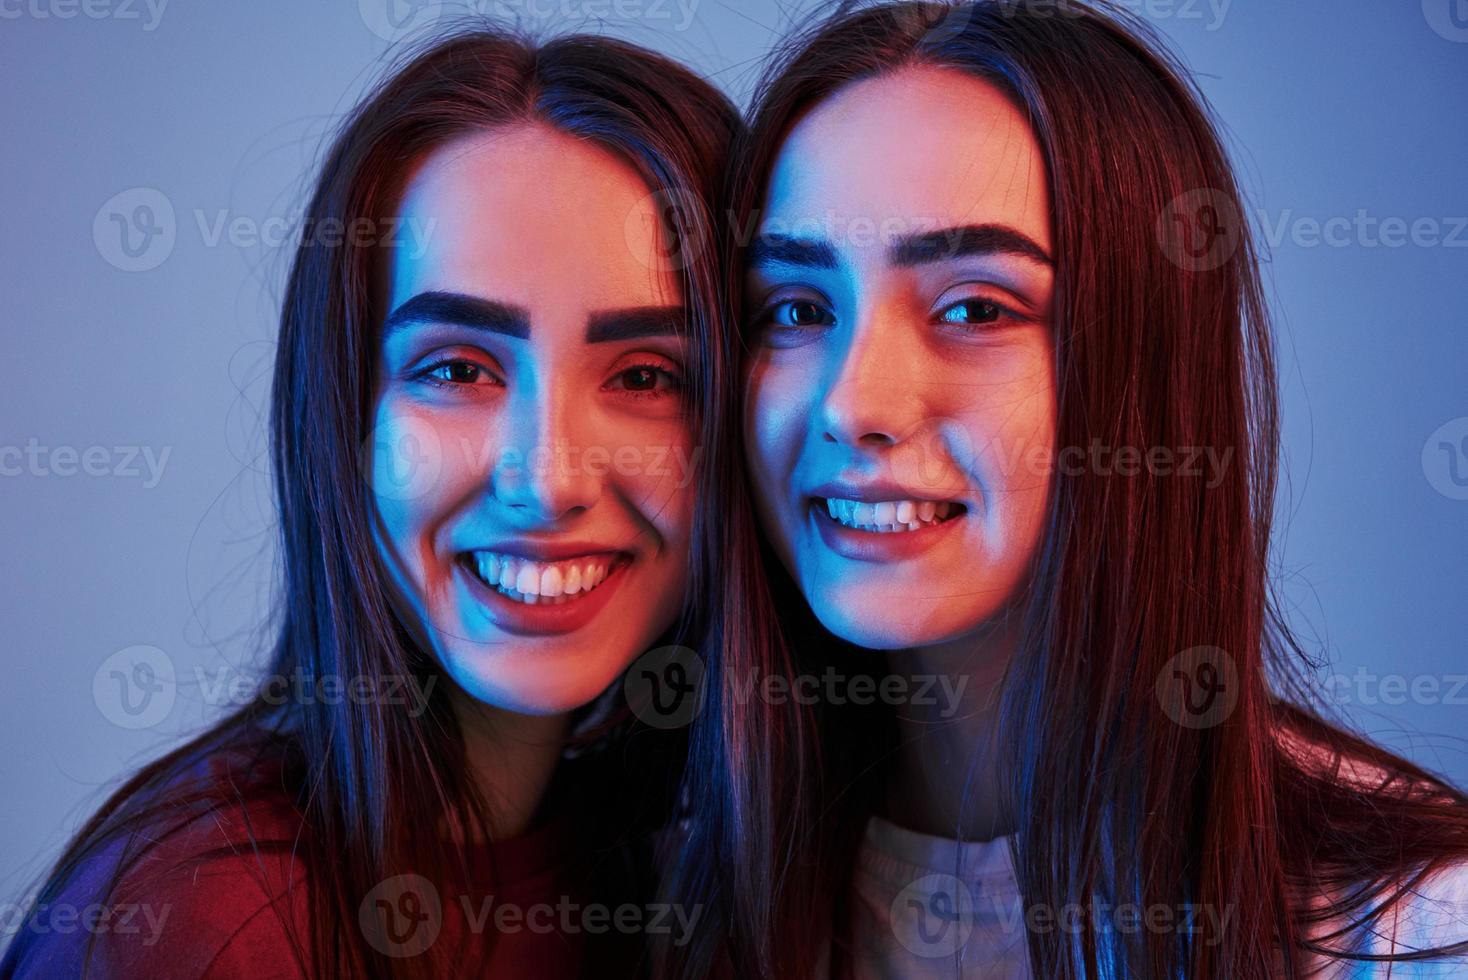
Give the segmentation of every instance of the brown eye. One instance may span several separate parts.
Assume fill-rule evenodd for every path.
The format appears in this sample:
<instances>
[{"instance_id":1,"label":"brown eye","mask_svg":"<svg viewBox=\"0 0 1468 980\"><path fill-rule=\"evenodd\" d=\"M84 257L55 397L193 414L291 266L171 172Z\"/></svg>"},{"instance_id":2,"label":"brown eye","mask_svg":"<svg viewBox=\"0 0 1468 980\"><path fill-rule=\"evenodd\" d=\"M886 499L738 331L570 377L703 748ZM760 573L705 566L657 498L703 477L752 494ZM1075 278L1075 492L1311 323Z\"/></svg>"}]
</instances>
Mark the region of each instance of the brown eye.
<instances>
[{"instance_id":1,"label":"brown eye","mask_svg":"<svg viewBox=\"0 0 1468 980\"><path fill-rule=\"evenodd\" d=\"M473 361L457 358L448 358L440 361L428 367L420 376L425 381L433 385L446 389L470 387L496 386L501 384L490 371Z\"/></svg>"},{"instance_id":2,"label":"brown eye","mask_svg":"<svg viewBox=\"0 0 1468 980\"><path fill-rule=\"evenodd\" d=\"M977 325L997 322L1006 311L997 304L983 299L971 299L958 302L945 309L940 315L940 320L948 323Z\"/></svg>"},{"instance_id":3,"label":"brown eye","mask_svg":"<svg viewBox=\"0 0 1468 980\"><path fill-rule=\"evenodd\" d=\"M787 299L768 304L754 321L759 329L759 339L763 345L774 348L795 348L813 342L826 333L825 329L835 323L834 314L819 301L807 299Z\"/></svg>"},{"instance_id":4,"label":"brown eye","mask_svg":"<svg viewBox=\"0 0 1468 980\"><path fill-rule=\"evenodd\" d=\"M658 379L658 372L648 367L638 367L622 372L623 385L627 390L640 391L656 389Z\"/></svg>"},{"instance_id":5,"label":"brown eye","mask_svg":"<svg viewBox=\"0 0 1468 980\"><path fill-rule=\"evenodd\" d=\"M812 302L805 301L790 304L789 314L792 325L797 326L814 326L823 323L823 312L819 306Z\"/></svg>"},{"instance_id":6,"label":"brown eye","mask_svg":"<svg viewBox=\"0 0 1468 980\"><path fill-rule=\"evenodd\" d=\"M453 384L475 384L485 373L476 365L470 362L457 360L443 362L431 369L430 375L440 381Z\"/></svg>"},{"instance_id":7,"label":"brown eye","mask_svg":"<svg viewBox=\"0 0 1468 980\"><path fill-rule=\"evenodd\" d=\"M648 397L661 397L678 393L683 388L683 380L674 369L658 364L649 363L633 365L616 371L604 387L624 394Z\"/></svg>"},{"instance_id":8,"label":"brown eye","mask_svg":"<svg viewBox=\"0 0 1468 980\"><path fill-rule=\"evenodd\" d=\"M777 328L803 328L823 326L831 323L834 319L827 310L818 303L810 300L790 300L776 304L770 312L770 324Z\"/></svg>"}]
</instances>

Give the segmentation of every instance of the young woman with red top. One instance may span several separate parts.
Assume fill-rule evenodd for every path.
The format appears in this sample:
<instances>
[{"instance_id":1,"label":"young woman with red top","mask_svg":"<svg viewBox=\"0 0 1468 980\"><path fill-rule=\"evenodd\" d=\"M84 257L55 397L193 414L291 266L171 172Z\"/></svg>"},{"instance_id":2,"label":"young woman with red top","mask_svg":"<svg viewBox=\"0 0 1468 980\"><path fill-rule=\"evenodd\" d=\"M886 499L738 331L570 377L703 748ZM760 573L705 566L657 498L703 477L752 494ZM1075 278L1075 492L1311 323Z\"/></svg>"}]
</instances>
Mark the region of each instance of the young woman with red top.
<instances>
[{"instance_id":1,"label":"young woman with red top","mask_svg":"<svg viewBox=\"0 0 1468 980\"><path fill-rule=\"evenodd\" d=\"M2 977L633 976L646 931L695 929L697 909L653 910L649 837L667 820L681 757L678 739L638 727L617 700L627 665L648 649L684 641L709 649L741 639L695 596L739 594L739 556L695 504L720 497L726 477L716 454L732 389L709 246L716 180L739 121L728 101L693 73L649 51L608 39L572 36L537 45L484 29L443 39L394 72L345 122L318 179L285 296L270 427L282 550L278 638L260 698L136 775L85 825L55 867L0 967ZM144 908L153 929L51 930L48 908ZM280 698L279 679L300 677L339 696Z\"/></svg>"}]
</instances>

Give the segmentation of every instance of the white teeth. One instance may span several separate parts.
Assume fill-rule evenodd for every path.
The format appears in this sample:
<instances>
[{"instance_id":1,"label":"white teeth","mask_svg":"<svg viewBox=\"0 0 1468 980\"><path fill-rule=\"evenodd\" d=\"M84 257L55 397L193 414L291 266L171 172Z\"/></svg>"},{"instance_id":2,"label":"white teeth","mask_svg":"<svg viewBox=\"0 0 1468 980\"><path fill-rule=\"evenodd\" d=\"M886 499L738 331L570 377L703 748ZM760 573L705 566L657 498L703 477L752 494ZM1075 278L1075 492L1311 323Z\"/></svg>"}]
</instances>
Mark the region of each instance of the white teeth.
<instances>
[{"instance_id":1,"label":"white teeth","mask_svg":"<svg viewBox=\"0 0 1468 980\"><path fill-rule=\"evenodd\" d=\"M541 562L485 551L471 553L472 565L480 579L510 598L529 604L560 604L591 591L606 578L617 559L611 553L561 562Z\"/></svg>"},{"instance_id":2,"label":"white teeth","mask_svg":"<svg viewBox=\"0 0 1468 980\"><path fill-rule=\"evenodd\" d=\"M497 582L499 573L499 558L491 553L479 553L475 556L480 577L488 582Z\"/></svg>"},{"instance_id":3,"label":"white teeth","mask_svg":"<svg viewBox=\"0 0 1468 980\"><path fill-rule=\"evenodd\" d=\"M876 502L864 502L838 498L826 498L826 510L831 519L845 526L868 531L883 533L914 531L943 521L962 512L962 506L949 501L907 500Z\"/></svg>"}]
</instances>

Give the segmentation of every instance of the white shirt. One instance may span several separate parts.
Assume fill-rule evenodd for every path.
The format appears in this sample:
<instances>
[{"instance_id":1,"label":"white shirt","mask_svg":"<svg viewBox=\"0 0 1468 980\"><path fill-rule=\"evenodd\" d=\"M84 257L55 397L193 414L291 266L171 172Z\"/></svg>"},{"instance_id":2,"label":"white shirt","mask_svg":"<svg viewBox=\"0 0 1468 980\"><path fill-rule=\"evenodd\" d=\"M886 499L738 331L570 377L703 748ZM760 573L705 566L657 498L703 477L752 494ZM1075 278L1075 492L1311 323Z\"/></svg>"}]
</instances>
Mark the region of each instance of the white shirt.
<instances>
[{"instance_id":1,"label":"white shirt","mask_svg":"<svg viewBox=\"0 0 1468 980\"><path fill-rule=\"evenodd\" d=\"M854 875L854 951L856 980L1031 980L1027 950L1026 919L1010 855L1008 836L985 842L965 842L919 834L873 816L868 825ZM1468 940L1468 863L1433 876L1421 885L1396 915L1385 914L1375 934L1359 936L1359 949L1374 953L1396 953ZM1047 918L1032 909L1030 927L1073 933L1091 923L1121 931L1190 929L1216 935L1217 925L1203 909L1099 907L1075 908ZM1468 978L1468 956L1422 962L1367 963L1321 959L1312 962L1313 976L1355 980L1386 980L1421 980L1425 978Z\"/></svg>"}]
</instances>

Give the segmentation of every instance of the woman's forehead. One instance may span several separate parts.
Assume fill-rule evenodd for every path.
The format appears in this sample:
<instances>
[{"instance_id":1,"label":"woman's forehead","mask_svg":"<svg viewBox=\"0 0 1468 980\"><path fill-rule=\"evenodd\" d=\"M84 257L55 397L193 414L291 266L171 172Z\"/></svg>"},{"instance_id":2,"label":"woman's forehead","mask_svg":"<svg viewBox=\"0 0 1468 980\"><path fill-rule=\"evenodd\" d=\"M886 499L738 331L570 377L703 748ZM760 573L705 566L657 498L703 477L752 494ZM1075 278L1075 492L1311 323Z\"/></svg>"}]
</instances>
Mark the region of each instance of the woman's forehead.
<instances>
[{"instance_id":1,"label":"woman's forehead","mask_svg":"<svg viewBox=\"0 0 1468 980\"><path fill-rule=\"evenodd\" d=\"M532 307L573 301L585 307L647 305L678 301L678 282L661 261L668 250L656 196L634 169L610 151L542 125L525 125L468 137L439 148L422 162L407 186L401 209L404 222L423 231L413 252L395 254L392 291L397 299L426 288L455 289Z\"/></svg>"},{"instance_id":2,"label":"woman's forehead","mask_svg":"<svg viewBox=\"0 0 1468 980\"><path fill-rule=\"evenodd\" d=\"M900 232L983 223L1011 225L1049 250L1049 202L1045 165L1038 142L1020 110L993 84L949 68L917 67L850 84L814 107L793 128L778 153L768 184L760 231L782 234L798 222L858 226L907 224Z\"/></svg>"}]
</instances>

